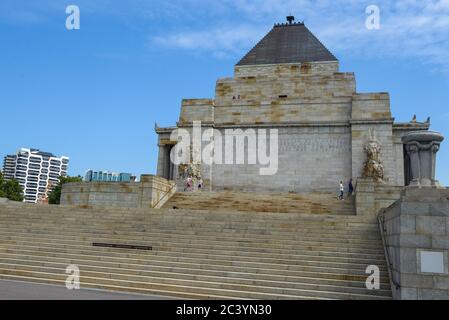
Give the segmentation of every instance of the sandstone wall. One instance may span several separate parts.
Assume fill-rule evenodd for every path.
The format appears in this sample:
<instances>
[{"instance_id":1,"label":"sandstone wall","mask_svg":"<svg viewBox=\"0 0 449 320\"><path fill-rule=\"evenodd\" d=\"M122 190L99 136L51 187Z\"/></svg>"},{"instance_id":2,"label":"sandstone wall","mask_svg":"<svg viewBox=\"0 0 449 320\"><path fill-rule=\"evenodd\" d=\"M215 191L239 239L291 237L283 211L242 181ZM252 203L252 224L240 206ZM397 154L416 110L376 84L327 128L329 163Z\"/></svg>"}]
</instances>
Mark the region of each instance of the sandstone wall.
<instances>
[{"instance_id":1,"label":"sandstone wall","mask_svg":"<svg viewBox=\"0 0 449 320\"><path fill-rule=\"evenodd\" d=\"M311 75L307 76L299 75L279 78L274 76L247 77L227 79L221 79L217 82L214 114L214 121L216 125L259 124L293 123L339 121L349 121L351 114L351 98L355 90L355 82L353 74L336 73L328 75Z\"/></svg>"},{"instance_id":2,"label":"sandstone wall","mask_svg":"<svg viewBox=\"0 0 449 320\"><path fill-rule=\"evenodd\" d=\"M361 177L366 159L365 146L369 140L369 133L372 129L381 146L380 156L384 169L384 182L390 186L404 186L404 155L401 135L415 129L428 129L426 125L395 124L390 109L390 98L388 93L356 93L355 74L338 72L338 62L313 63L247 66L236 66L234 78L225 78L217 80L215 99L189 99L183 100L178 127L191 130L193 121L201 121L203 127L217 129L222 135L229 129L253 130L266 129L279 129L279 172L273 176L262 176L258 173L261 166L240 164L228 165L215 164L210 166L203 164L202 168L206 189L213 190L228 189L243 190L310 191L319 190L336 191L339 181L347 182L351 177L355 180ZM169 133L172 128L158 130L160 146L158 168L158 175L166 176L169 146L175 142L169 140ZM177 168L173 168L175 174L174 179L178 178ZM203 150L209 143L202 142ZM246 146L243 154L247 155L248 150ZM256 149L249 151L255 153Z\"/></svg>"},{"instance_id":3,"label":"sandstone wall","mask_svg":"<svg viewBox=\"0 0 449 320\"><path fill-rule=\"evenodd\" d=\"M288 192L292 191L297 192L315 190L331 191L336 193L340 180L347 182L351 177L351 154L350 131L349 127L331 127L327 126L319 127L309 126L311 127L278 127L279 139L278 151L279 155L278 170L276 174L264 176L260 174L260 169L269 167L266 165L214 165L211 170L212 190L221 190L225 189L250 191L263 190ZM248 154L253 154L257 151L247 148L249 144L245 143L244 151L246 164ZM224 135L226 129L220 129L221 134ZM233 152L235 159L236 148L234 144ZM256 133L258 128L244 128L253 129Z\"/></svg>"},{"instance_id":4,"label":"sandstone wall","mask_svg":"<svg viewBox=\"0 0 449 320\"><path fill-rule=\"evenodd\" d=\"M373 93L369 94L356 94L353 96L351 121L352 129L352 176L356 178L362 177L363 170L366 159L366 152L364 148L369 141L370 137L370 130L373 130L375 138L377 139L381 147L380 155L381 161L384 167L384 181L390 185L402 185L401 177L403 181L403 173L397 173L397 150L394 145L393 130L393 121L390 110L390 98L388 93ZM403 163L403 156L401 160Z\"/></svg>"},{"instance_id":5,"label":"sandstone wall","mask_svg":"<svg viewBox=\"0 0 449 320\"><path fill-rule=\"evenodd\" d=\"M146 175L141 177L141 182L135 183L94 182L69 183L63 185L61 197L61 205L91 206L117 207L132 208L159 208L176 192L176 188L173 188L174 183L159 177Z\"/></svg>"},{"instance_id":6,"label":"sandstone wall","mask_svg":"<svg viewBox=\"0 0 449 320\"><path fill-rule=\"evenodd\" d=\"M331 62L322 62L300 63L277 64L265 65L255 65L235 66L234 73L234 77L263 76L269 76L273 75L282 76L302 75L321 74L331 74L335 73L339 71L339 61L333 61Z\"/></svg>"},{"instance_id":7,"label":"sandstone wall","mask_svg":"<svg viewBox=\"0 0 449 320\"><path fill-rule=\"evenodd\" d=\"M182 126L184 124L191 125L193 121L200 121L204 123L214 123L214 100L208 99L183 99L182 103L180 116L178 124Z\"/></svg>"}]
</instances>

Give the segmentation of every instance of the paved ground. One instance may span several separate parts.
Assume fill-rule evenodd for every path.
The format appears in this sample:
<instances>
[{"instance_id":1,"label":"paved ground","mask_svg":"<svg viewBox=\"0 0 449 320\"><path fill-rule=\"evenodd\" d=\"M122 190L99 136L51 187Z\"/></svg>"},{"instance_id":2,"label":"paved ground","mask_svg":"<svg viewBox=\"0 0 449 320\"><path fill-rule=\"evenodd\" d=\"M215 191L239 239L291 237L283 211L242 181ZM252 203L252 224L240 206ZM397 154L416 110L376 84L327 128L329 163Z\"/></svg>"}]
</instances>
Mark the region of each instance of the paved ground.
<instances>
[{"instance_id":1,"label":"paved ground","mask_svg":"<svg viewBox=\"0 0 449 320\"><path fill-rule=\"evenodd\" d=\"M84 289L76 290L69 290L61 286L48 285L6 280L0 280L0 300L164 300L169 298L157 296L138 295L97 290L88 290Z\"/></svg>"}]
</instances>

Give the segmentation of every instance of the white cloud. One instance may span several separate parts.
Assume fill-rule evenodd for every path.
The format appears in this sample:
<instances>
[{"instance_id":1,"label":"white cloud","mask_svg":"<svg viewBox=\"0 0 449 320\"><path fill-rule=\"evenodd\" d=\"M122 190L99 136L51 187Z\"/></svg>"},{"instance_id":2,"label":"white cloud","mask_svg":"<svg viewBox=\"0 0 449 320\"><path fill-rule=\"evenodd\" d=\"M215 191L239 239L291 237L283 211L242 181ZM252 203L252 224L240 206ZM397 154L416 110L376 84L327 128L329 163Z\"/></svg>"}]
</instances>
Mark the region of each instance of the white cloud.
<instances>
[{"instance_id":1,"label":"white cloud","mask_svg":"<svg viewBox=\"0 0 449 320\"><path fill-rule=\"evenodd\" d=\"M449 73L449 0L399 0L395 1L381 0L376 3L381 9L381 30L367 30L365 26L366 14L364 9L374 1L344 0L322 0L318 1L300 0L222 0L220 9L228 15L219 27L212 23L207 27L195 30L183 31L172 30L166 34L150 37L153 44L180 49L185 49L201 52L211 52L231 55L242 54L259 40L269 29L271 23L277 22L291 12L300 20L305 20L306 24L322 41L330 50L347 55L382 56L401 58L414 58L428 64L432 68ZM191 1L193 11L196 5L213 7L217 1L196 3Z\"/></svg>"},{"instance_id":2,"label":"white cloud","mask_svg":"<svg viewBox=\"0 0 449 320\"><path fill-rule=\"evenodd\" d=\"M449 0L254 0L160 0L156 1L130 0L123 3L111 0L77 0L83 13L107 16L113 19L123 19L129 24L137 24L139 29L148 25L154 26L149 37L149 47L172 48L210 54L217 57L239 57L254 45L270 28L276 22L281 22L285 16L291 13L306 24L322 41L329 49L338 55L353 56L380 56L417 59L423 63L428 64L430 68L449 73ZM23 2L24 1L2 0L0 4L0 20L13 20L20 23L40 23L64 14L64 6L69 0L58 1L46 0ZM381 29L369 31L365 27L366 14L364 9L372 4L379 5L381 12Z\"/></svg>"},{"instance_id":3,"label":"white cloud","mask_svg":"<svg viewBox=\"0 0 449 320\"><path fill-rule=\"evenodd\" d=\"M227 53L232 54L238 54L246 47L261 37L262 37L264 32L256 28L246 25L238 25L240 26L223 27L205 30L175 33L169 34L165 36L155 36L150 38L152 43L165 47L192 50L196 50L213 52L218 57L228 57Z\"/></svg>"}]
</instances>

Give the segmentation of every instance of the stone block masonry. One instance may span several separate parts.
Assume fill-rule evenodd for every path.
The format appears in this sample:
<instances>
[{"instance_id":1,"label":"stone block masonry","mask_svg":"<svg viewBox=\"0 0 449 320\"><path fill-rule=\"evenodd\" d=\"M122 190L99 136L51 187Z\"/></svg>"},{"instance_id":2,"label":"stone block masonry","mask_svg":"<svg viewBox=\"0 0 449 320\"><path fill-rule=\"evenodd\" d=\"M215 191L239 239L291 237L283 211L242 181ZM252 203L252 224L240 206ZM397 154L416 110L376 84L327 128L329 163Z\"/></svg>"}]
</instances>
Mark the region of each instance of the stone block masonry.
<instances>
[{"instance_id":1,"label":"stone block masonry","mask_svg":"<svg viewBox=\"0 0 449 320\"><path fill-rule=\"evenodd\" d=\"M340 180L348 181L351 177L351 145L350 128L343 126L322 127L316 126L308 127L278 127L278 168L276 174L265 176L259 174L259 169L267 166L243 164L238 165L214 164L211 171L211 182L213 190L265 191L280 192L299 192L308 191L312 188L317 191L331 192L337 194L338 185ZM248 155L251 151L246 143L244 147L244 154ZM225 129L220 129L223 135ZM235 144L233 153L236 154Z\"/></svg>"},{"instance_id":2,"label":"stone block masonry","mask_svg":"<svg viewBox=\"0 0 449 320\"><path fill-rule=\"evenodd\" d=\"M99 206L104 207L143 208L161 208L165 203L176 191L176 186L173 181L169 181L163 178L151 175L143 175L140 182L136 183L132 182L128 183L104 182L92 182L70 183L63 185L61 197L61 205L71 205L91 207Z\"/></svg>"},{"instance_id":3,"label":"stone block masonry","mask_svg":"<svg viewBox=\"0 0 449 320\"><path fill-rule=\"evenodd\" d=\"M440 299L449 300L449 189L427 188L408 188L402 194L401 199L385 210L381 215L384 225L386 242L392 267L393 281L399 285L399 289L393 289L393 295L395 299L408 300L427 300Z\"/></svg>"},{"instance_id":4,"label":"stone block masonry","mask_svg":"<svg viewBox=\"0 0 449 320\"><path fill-rule=\"evenodd\" d=\"M194 121L200 121L203 127L218 130L222 137L227 129L240 130L279 130L278 172L271 176L263 176L259 174L260 165L244 164L214 164L210 166L203 164L201 169L206 188L213 191L228 190L245 191L304 192L324 191L337 193L339 182L344 180L345 186L351 178L356 182L362 175L367 157L365 149L372 131L380 146L380 158L384 171L384 183L392 187L405 185L404 147L400 137L411 131L428 129L429 125L425 123L403 124L394 123L390 108L390 97L388 93L356 93L355 74L338 72L338 62L314 62L268 65L236 66L234 78L223 78L218 80L214 99L183 99L179 120L174 128L155 128L159 138L158 175L183 184L176 168L170 162L170 150L178 141L170 139L170 134L177 129L191 130ZM380 208L388 206L399 198L397 194L390 202L385 201ZM248 142L245 142L245 154L249 154Z\"/></svg>"},{"instance_id":5,"label":"stone block masonry","mask_svg":"<svg viewBox=\"0 0 449 320\"><path fill-rule=\"evenodd\" d=\"M358 179L356 183L356 189L355 193L356 199L356 207L357 215L363 216L377 221L377 217L381 210L387 208L400 199L403 187L399 186L393 186L382 183L379 183L369 179Z\"/></svg>"}]
</instances>

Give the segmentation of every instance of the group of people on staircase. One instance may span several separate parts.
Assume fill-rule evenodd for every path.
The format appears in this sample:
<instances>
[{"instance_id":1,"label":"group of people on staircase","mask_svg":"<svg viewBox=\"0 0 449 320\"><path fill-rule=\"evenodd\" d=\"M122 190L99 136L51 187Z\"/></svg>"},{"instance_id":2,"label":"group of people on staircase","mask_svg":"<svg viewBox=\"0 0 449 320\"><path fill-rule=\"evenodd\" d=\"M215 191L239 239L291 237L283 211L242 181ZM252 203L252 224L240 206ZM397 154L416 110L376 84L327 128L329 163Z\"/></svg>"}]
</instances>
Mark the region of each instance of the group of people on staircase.
<instances>
[{"instance_id":1,"label":"group of people on staircase","mask_svg":"<svg viewBox=\"0 0 449 320\"><path fill-rule=\"evenodd\" d=\"M344 181L340 181L340 185L339 187L340 193L337 198L340 200L344 200L344 194L345 188L343 182ZM348 184L348 195L349 197L352 196L353 192L354 192L353 179L350 179L349 183Z\"/></svg>"},{"instance_id":2,"label":"group of people on staircase","mask_svg":"<svg viewBox=\"0 0 449 320\"><path fill-rule=\"evenodd\" d=\"M203 189L203 182L202 178L199 179L195 185L195 181L196 182L190 175L186 180L186 185L184 189L184 191L192 192L197 191L202 191ZM195 186L196 185L196 189Z\"/></svg>"}]
</instances>

